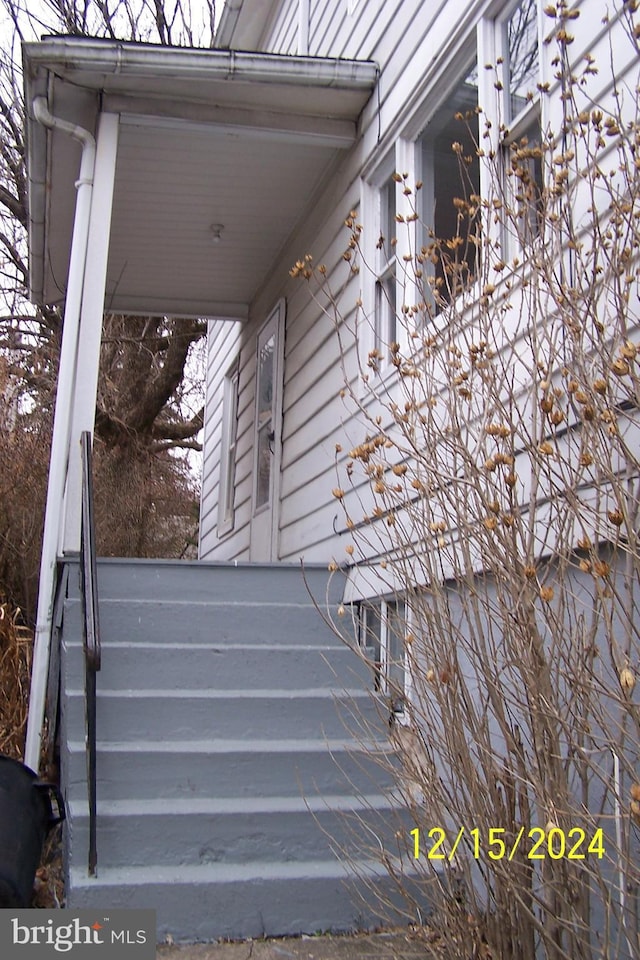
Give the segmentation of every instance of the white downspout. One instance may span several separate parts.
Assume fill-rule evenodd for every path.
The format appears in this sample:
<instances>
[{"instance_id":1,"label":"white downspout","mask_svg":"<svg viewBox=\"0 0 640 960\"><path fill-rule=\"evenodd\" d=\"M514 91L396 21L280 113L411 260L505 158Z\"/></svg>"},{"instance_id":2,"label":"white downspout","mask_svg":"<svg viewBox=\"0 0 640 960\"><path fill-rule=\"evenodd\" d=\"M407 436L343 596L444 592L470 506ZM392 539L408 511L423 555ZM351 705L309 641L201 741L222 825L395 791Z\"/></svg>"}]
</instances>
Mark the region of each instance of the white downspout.
<instances>
[{"instance_id":1,"label":"white downspout","mask_svg":"<svg viewBox=\"0 0 640 960\"><path fill-rule=\"evenodd\" d=\"M40 570L39 589L32 667L31 686L25 752L25 764L38 773L40 761L42 728L44 719L51 635L56 567L62 527L62 509L68 462L72 399L74 394L77 348L91 206L96 150L95 138L85 129L50 114L45 96L33 100L33 113L36 120L47 128L62 131L81 143L82 153L79 177L75 184L77 192L64 318L52 440Z\"/></svg>"}]
</instances>

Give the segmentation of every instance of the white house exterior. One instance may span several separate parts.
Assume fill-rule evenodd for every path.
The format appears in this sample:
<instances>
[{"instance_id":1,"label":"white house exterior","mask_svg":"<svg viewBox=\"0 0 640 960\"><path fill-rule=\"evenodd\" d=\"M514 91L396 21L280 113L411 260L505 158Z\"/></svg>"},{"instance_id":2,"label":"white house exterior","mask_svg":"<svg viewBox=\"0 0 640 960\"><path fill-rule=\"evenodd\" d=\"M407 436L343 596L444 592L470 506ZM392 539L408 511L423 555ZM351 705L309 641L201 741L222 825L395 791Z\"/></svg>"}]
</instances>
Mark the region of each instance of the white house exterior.
<instances>
[{"instance_id":1,"label":"white house exterior","mask_svg":"<svg viewBox=\"0 0 640 960\"><path fill-rule=\"evenodd\" d=\"M403 185L424 181L418 213L443 237L451 227L451 201L458 186L450 144L462 135L453 113L482 105L481 136L485 120L492 120L491 147L500 152L500 127L510 110L505 91L495 90L497 72L508 57L505 36L516 15L524 16L537 33L527 38L537 50L529 74L518 78L516 126L506 141L536 129L558 128L562 88L556 63L558 22L543 12L541 3L476 2L438 4L336 0L330 3L276 3L255 8L249 4L234 5L225 13L217 45L290 54L349 57L376 61L380 71L376 89L359 118L357 140L337 165L322 191L312 197L301 221L275 256L270 272L249 306L248 322L231 324L213 319L210 325L200 542L201 559L344 561L347 536L340 507L332 495L347 462L350 445L360 441L362 430L352 406L339 395L346 382L354 383L359 375L353 335L342 337L343 360L332 319L310 295L307 285L289 275L294 262L308 254L325 267L328 286L341 291L339 304L351 331L358 298L360 364L376 345L373 327L390 319L376 315L376 285L395 265L377 264L376 240L384 231L391 190L391 212L410 213ZM637 52L626 36L624 4L614 5L607 20L599 3L573 3L569 22L575 38L568 47L568 69L578 70L588 53L601 65L584 92L584 104L613 105L614 79L608 64L614 63L618 88L632 91L637 83ZM274 344L272 409L265 429L255 400L260 378L256 359L270 335ZM354 277L342 257L349 238L343 223L353 210L364 227L361 242L366 266ZM481 195L492 190L486 163L472 171ZM634 100L628 92L624 109L634 115ZM422 240L417 226L412 250L419 250ZM406 176L401 184L390 180L394 170ZM389 343L395 336L383 331L381 341Z\"/></svg>"},{"instance_id":2,"label":"white house exterior","mask_svg":"<svg viewBox=\"0 0 640 960\"><path fill-rule=\"evenodd\" d=\"M591 626L593 645L609 643L611 658L596 683L615 686L610 709L630 719L638 655L635 588L625 570L637 560L638 449L636 352L638 343L637 212L609 202L624 195L626 175L615 162L617 138L637 119L638 33L635 4L615 2L607 14L596 0L544 9L540 0L396 0L237 0L226 4L214 51L172 50L75 38L55 38L24 46L31 166L31 281L34 300L66 299L65 336L54 441L28 748L37 762L52 613L50 599L56 560L78 548L77 443L81 430L92 430L102 310L209 317L199 561L192 612L181 621L199 650L228 647L232 656L211 690L176 645L170 667L158 656L155 684L167 695L175 670L197 702L188 746L170 738L171 763L190 786L189 755L250 756L266 785L268 803L239 813L273 813L284 830L295 801L271 802L282 757L295 753L301 764L320 751L321 736L306 726L326 692L303 662L316 640L302 640L300 596L288 603L289 581L271 582L301 562L345 575L331 596L330 613L358 626L360 645L372 647L377 667L366 682L382 706L384 737L405 744L404 798L424 812L428 784L418 749L425 683L450 684L457 650L410 653L416 635L430 636L430 608L416 614L407 595L429 586L464 640L466 612L455 581L473 589L474 575L486 575L488 604L477 617L487 628L491 692L504 688L512 700L527 692L505 678L514 665L505 631L489 629L506 607L497 530L510 530L518 511L530 535L521 615L552 602L557 543L578 556L568 582L590 610L617 594L611 566L624 576L626 622ZM377 428L406 442L387 455L400 492L413 459L402 413L416 336L428 360L430 328L447 341L448 305L462 302L468 322L447 345L453 357L483 352L482 325L495 318L489 333L504 374L493 395L504 421L488 420L480 455L512 423L532 425L539 476L522 448L486 459L487 491L498 477L514 512L470 496L467 527L446 513L446 487L456 490L467 461L452 460L450 411L433 402L408 411L443 429L429 454L444 478L433 509L417 475L412 503L425 501L423 529L410 528L410 500L366 469ZM531 345L555 317L557 292L532 295L525 267L534 254L558 271L558 289L572 273L574 243L595 236L594 251L607 250L608 229L624 231L628 246L610 298L599 291L600 262L594 252L590 328L616 329L609 360L616 387L589 385L610 399L604 428L618 445L603 474L563 485L562 460L589 469L584 426L599 418L561 367L537 371ZM512 196L524 232L514 239L500 232L494 171L503 169L505 197L512 155L521 166L516 178L538 191L556 160L543 164L538 144L554 130L553 149L568 157L567 139L578 122L604 142L607 189L581 187L595 162L589 152L579 158L570 231L556 230L553 248L526 191ZM115 564L104 573L115 657L130 620L135 650L173 646L162 633L178 619L169 603L187 604L186 568L128 573ZM416 252L435 235L454 236L453 201L459 190L455 155L466 156L467 210L481 210L485 223L478 260L462 274L462 301L445 294L437 310L424 278L447 283L437 263L416 270ZM119 789L119 768L108 765L121 752L132 778L138 749L146 772L165 747L153 737L153 723L170 724L157 690L138 696L127 686L125 697L151 746L122 747L126 714L111 720L104 789ZM624 734L592 776L590 800L601 805L622 848L622 794L638 776L636 751ZM234 864L219 902L231 905L257 876L282 885L284 899L304 889L294 854L266 877L253 862ZM139 883L115 873L107 881L116 905L157 897L168 916L173 874L167 869L155 880L135 861ZM325 859L315 861L296 929L278 914L268 926L271 933L306 931L316 900L333 910L320 882L335 875ZM180 931L186 937L196 904L213 883L207 849L195 868L175 881L187 889ZM459 436L473 442L485 414L464 385L483 365L455 378ZM628 882L614 857L617 954L631 957ZM202 927L202 937L256 935L264 903L257 898L250 917ZM264 714L290 698L296 709L274 725L277 748L255 734ZM495 764L486 793L499 782L500 760L512 730L486 723ZM205 745L195 735L209 697L225 732ZM586 119L566 121L567 82L574 75ZM548 641L567 618L545 606L536 640ZM78 904L97 903L74 861L70 883ZM435 707L438 737L455 727L444 696ZM565 660L572 670L587 618L581 611ZM557 715L573 703L572 684L563 673ZM223 797L226 815L251 786L245 782ZM71 795L77 760L78 734L68 737ZM73 138L83 143L77 205L70 170L81 159ZM403 557L391 530L395 522L409 530ZM560 746L534 743L534 754L560 759ZM72 681L66 711L70 731L78 713ZM474 730L467 730L458 747L473 756ZM622 505L611 500L623 479L628 496ZM299 629L301 662L288 666ZM628 817L624 835L632 852L635 835ZM264 631L272 657L253 640ZM610 929L598 914L593 937ZM440 821L454 830L455 806ZM78 599L70 592L67 631ZM503 313L484 309L493 296ZM340 293L332 304L321 286ZM596 721L583 734L598 739ZM559 409L563 388L573 399ZM471 662L459 654L461 675Z\"/></svg>"}]
</instances>

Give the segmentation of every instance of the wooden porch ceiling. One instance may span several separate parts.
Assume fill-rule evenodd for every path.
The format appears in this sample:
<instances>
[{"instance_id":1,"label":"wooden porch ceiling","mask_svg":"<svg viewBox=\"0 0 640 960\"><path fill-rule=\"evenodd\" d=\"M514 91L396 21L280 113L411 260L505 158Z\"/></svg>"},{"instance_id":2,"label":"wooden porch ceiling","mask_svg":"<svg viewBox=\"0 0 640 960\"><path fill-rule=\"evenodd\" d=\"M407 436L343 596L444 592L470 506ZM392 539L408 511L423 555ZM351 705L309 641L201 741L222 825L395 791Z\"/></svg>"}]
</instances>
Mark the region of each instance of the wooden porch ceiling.
<instances>
[{"instance_id":1,"label":"wooden porch ceiling","mask_svg":"<svg viewBox=\"0 0 640 960\"><path fill-rule=\"evenodd\" d=\"M310 208L342 152L356 142L358 117L374 86L377 71L374 64L232 52L173 49L72 38L50 38L24 48L29 153L31 294L34 301L60 303L65 295L80 148L67 134L43 129L30 114L33 98L46 95L51 113L95 132L100 109L120 116L105 308L120 312L247 318L251 301L267 277L282 247Z\"/></svg>"}]
</instances>

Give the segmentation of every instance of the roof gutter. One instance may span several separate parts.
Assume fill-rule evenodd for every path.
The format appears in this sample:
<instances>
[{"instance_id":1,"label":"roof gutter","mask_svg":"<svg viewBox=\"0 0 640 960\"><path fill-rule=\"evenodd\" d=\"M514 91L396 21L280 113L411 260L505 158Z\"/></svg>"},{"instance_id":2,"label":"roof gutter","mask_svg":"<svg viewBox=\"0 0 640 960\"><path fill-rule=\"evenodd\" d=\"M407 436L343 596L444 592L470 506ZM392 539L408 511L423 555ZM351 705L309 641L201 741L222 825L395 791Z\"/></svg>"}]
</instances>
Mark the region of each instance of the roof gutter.
<instances>
[{"instance_id":1,"label":"roof gutter","mask_svg":"<svg viewBox=\"0 0 640 960\"><path fill-rule=\"evenodd\" d=\"M75 184L77 190L67 294L66 298L50 462L43 538L28 720L25 750L25 764L37 773L40 762L42 729L44 718L52 624L56 572L68 458L75 363L78 339L95 165L96 143L91 133L85 129L51 114L45 97L35 97L32 106L33 114L37 122L49 129L59 131L79 141L83 149L79 176Z\"/></svg>"},{"instance_id":2,"label":"roof gutter","mask_svg":"<svg viewBox=\"0 0 640 960\"><path fill-rule=\"evenodd\" d=\"M40 43L26 44L25 48L30 68L58 69L69 75L82 71L100 75L103 86L108 86L108 76L136 77L140 78L171 74L173 80L229 81L252 83L304 85L370 90L377 80L377 65L369 61L357 61L305 56L288 56L264 53L240 52L234 50L169 48L142 44L104 42L91 39L48 38Z\"/></svg>"}]
</instances>

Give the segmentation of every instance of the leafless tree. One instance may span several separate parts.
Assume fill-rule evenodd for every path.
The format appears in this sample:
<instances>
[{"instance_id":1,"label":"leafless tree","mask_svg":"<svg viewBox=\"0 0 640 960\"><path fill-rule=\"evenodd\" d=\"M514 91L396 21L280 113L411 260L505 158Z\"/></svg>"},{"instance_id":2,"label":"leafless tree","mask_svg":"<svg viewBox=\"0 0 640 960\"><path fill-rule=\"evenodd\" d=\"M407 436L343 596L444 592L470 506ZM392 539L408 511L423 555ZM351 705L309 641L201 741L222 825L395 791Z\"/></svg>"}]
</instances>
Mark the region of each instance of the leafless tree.
<instances>
[{"instance_id":1,"label":"leafless tree","mask_svg":"<svg viewBox=\"0 0 640 960\"><path fill-rule=\"evenodd\" d=\"M27 295L28 271L26 249L28 205L20 51L20 42L46 33L90 36L174 45L211 46L215 19L215 0L43 0L38 4L16 0L1 0L0 11L11 29L5 34L0 64L0 345L5 382L20 396L15 408L22 414L13 421L13 434L27 429L32 437L34 410L39 414L40 455L46 459L59 356L63 310L57 306L30 304ZM192 476L185 466L184 450L200 450L198 437L203 421L203 389L188 373L201 353L206 329L205 320L107 315L104 320L100 378L96 414L97 464L104 477L115 476L107 461L119 464L120 481L124 464L129 483L118 482L104 497L111 504L99 523L99 538L112 553L182 551L185 543L165 537L171 501L183 503L177 514L188 514L187 503L196 499ZM130 537L122 517L157 515L157 499L165 503L161 525L139 530L136 538ZM20 588L5 581L0 588L15 595L22 606L29 607ZM6 527L4 543L9 545L12 535ZM194 518L190 515L188 525L193 534Z\"/></svg>"}]
</instances>

